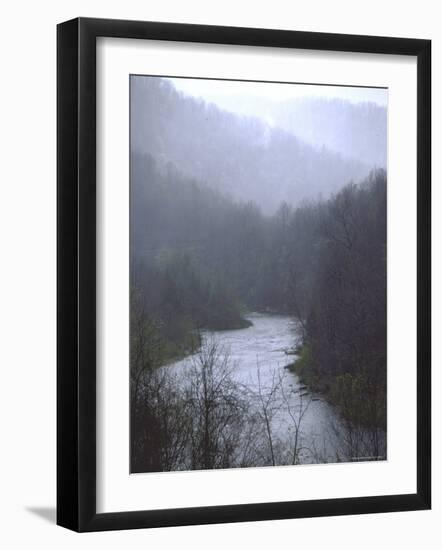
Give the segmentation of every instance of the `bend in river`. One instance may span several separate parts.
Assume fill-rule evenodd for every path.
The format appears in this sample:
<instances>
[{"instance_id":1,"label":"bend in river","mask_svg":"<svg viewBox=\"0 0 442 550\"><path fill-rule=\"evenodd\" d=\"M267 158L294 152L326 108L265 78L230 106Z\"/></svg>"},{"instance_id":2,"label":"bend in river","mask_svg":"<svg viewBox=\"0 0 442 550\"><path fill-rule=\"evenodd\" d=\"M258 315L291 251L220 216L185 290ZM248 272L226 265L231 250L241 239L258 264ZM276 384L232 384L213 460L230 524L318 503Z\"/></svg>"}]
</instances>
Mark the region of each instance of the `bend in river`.
<instances>
[{"instance_id":1,"label":"bend in river","mask_svg":"<svg viewBox=\"0 0 442 550\"><path fill-rule=\"evenodd\" d=\"M232 368L232 375L235 380L249 390L251 396L255 396L256 408L261 406L259 395L265 400L273 390L272 404L269 411L270 429L275 443L279 446L283 464L291 463L288 448L293 449L294 439L298 450L296 463L306 463L329 462L336 460L338 447L336 434L340 427L339 415L335 411L321 396L310 393L300 381L297 375L284 367L293 361L293 355L288 355L295 341L296 325L292 318L285 315L251 313L245 317L253 324L248 328L213 332L205 330L202 334L202 346L210 339L215 339L222 354L226 355ZM186 369L191 368L195 361L196 353L167 366L179 375L185 375Z\"/></svg>"}]
</instances>

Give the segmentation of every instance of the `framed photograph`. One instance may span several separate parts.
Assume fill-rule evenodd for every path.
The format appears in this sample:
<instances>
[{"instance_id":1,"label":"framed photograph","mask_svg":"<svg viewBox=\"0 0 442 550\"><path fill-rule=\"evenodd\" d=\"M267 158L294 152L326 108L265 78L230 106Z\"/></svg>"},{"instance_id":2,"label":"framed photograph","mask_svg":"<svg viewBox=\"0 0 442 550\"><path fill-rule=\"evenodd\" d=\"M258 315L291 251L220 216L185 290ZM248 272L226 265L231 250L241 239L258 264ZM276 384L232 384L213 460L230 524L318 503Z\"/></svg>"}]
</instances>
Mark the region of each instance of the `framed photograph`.
<instances>
[{"instance_id":1,"label":"framed photograph","mask_svg":"<svg viewBox=\"0 0 442 550\"><path fill-rule=\"evenodd\" d=\"M57 396L58 430L57 523L76 532L428 509L431 505L430 324L431 44L429 40L81 18L58 25L58 373Z\"/></svg>"}]
</instances>

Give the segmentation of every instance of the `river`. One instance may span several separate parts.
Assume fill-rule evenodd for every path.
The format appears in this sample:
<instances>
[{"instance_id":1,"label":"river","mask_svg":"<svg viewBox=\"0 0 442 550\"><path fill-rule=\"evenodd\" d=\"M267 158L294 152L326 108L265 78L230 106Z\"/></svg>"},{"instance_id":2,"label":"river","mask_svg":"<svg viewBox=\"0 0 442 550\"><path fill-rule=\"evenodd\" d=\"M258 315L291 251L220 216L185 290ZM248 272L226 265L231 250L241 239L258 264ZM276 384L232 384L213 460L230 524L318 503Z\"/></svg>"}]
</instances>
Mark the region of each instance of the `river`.
<instances>
[{"instance_id":1,"label":"river","mask_svg":"<svg viewBox=\"0 0 442 550\"><path fill-rule=\"evenodd\" d=\"M271 436L281 446L292 447L297 434L297 463L307 463L328 462L336 460L336 438L332 433L339 426L340 420L334 409L319 395L311 394L300 381L297 375L285 367L297 358L288 352L293 349L296 335L296 325L291 317L284 315L250 313L246 317L252 324L249 328L213 332L207 331L202 333L203 346L208 339L215 339L223 354L228 354L234 379L250 390L250 395L261 395L265 401L271 390L274 395L269 412ZM167 366L178 374L185 374L186 369L190 368L195 356L189 356ZM256 398L258 408L263 402ZM284 462L290 461L287 454Z\"/></svg>"}]
</instances>

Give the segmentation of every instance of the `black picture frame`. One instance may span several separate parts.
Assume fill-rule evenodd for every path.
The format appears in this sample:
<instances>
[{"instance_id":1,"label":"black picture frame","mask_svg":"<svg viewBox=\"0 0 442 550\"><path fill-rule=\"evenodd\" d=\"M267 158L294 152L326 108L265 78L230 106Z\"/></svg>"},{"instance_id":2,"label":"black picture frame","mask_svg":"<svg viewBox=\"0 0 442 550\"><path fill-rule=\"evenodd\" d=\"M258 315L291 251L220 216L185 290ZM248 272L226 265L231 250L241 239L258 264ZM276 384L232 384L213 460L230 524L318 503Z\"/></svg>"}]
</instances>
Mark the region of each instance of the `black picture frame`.
<instances>
[{"instance_id":1,"label":"black picture frame","mask_svg":"<svg viewBox=\"0 0 442 550\"><path fill-rule=\"evenodd\" d=\"M430 509L431 503L431 331L431 270L430 248L431 206L431 41L415 39L346 35L182 24L79 18L59 24L57 30L57 166L58 194L57 295L57 524L79 532L201 524L418 510ZM96 239L96 37L110 37L237 45L295 48L314 50L405 55L417 57L417 358L417 493L366 497L234 505L108 513L96 513Z\"/></svg>"}]
</instances>

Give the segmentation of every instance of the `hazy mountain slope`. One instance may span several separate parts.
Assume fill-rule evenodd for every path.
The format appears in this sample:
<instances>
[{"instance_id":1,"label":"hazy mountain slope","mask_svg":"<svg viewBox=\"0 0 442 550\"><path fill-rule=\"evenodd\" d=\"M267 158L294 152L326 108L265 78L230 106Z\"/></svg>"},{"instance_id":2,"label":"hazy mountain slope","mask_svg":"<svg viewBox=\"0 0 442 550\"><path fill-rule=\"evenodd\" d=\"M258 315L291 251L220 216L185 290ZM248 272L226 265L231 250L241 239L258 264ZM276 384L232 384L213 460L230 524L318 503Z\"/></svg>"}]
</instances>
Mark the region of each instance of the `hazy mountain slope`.
<instances>
[{"instance_id":1,"label":"hazy mountain slope","mask_svg":"<svg viewBox=\"0 0 442 550\"><path fill-rule=\"evenodd\" d=\"M370 166L359 161L346 159L341 155L322 148L314 148L283 129L272 128L255 118L242 117L220 110L215 106L177 92L170 82L154 77L131 77L131 143L133 152L153 155L159 165L165 166L172 162L185 176L194 178L238 199L255 201L267 212L273 212L282 201L296 203L303 199L326 195L340 188L351 180L360 180L369 172Z\"/></svg>"},{"instance_id":2,"label":"hazy mountain slope","mask_svg":"<svg viewBox=\"0 0 442 550\"><path fill-rule=\"evenodd\" d=\"M339 100L324 100L317 98L311 98L285 102L274 106L274 123L312 144L321 144L335 151L344 152L349 156L377 167L386 167L387 140L387 109L373 103L365 103L353 104L347 101Z\"/></svg>"},{"instance_id":3,"label":"hazy mountain slope","mask_svg":"<svg viewBox=\"0 0 442 550\"><path fill-rule=\"evenodd\" d=\"M374 167L386 168L387 142L387 108L372 102L363 102L355 103L348 100L316 97L302 97L294 99L278 101L260 96L237 97L231 93L217 96L218 105L227 111L244 116L264 118L272 125L286 130L306 142L317 147L324 146L349 158L353 158Z\"/></svg>"}]
</instances>

